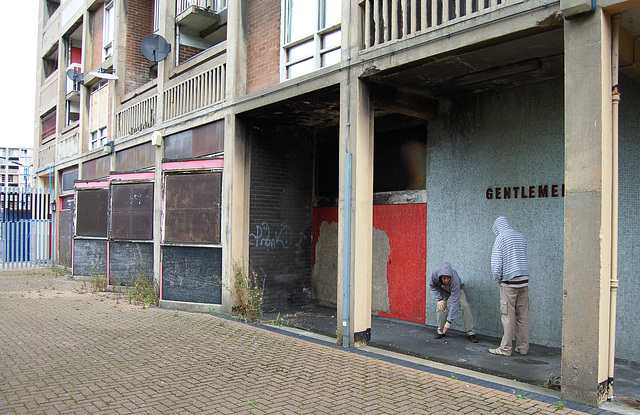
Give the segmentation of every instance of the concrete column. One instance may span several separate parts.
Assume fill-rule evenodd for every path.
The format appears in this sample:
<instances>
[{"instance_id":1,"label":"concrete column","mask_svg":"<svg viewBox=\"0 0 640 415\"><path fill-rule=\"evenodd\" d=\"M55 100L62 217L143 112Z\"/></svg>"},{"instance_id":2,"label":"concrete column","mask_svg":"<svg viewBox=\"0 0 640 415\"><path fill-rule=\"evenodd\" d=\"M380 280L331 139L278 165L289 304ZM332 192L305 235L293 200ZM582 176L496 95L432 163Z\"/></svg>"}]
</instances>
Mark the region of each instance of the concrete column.
<instances>
[{"instance_id":1,"label":"concrete column","mask_svg":"<svg viewBox=\"0 0 640 415\"><path fill-rule=\"evenodd\" d=\"M245 126L233 111L232 103L246 93L246 61L247 57L246 34L247 26L246 22L247 0L228 1L226 93L225 99L231 110L225 119L223 186L222 193L222 228L223 266L222 279L225 286L233 289L234 264L238 263L248 271L249 261L248 239L249 231L250 159L250 150ZM222 307L224 312L230 313L233 305L229 289L222 289Z\"/></svg>"},{"instance_id":2,"label":"concrete column","mask_svg":"<svg viewBox=\"0 0 640 415\"><path fill-rule=\"evenodd\" d=\"M599 8L594 14L565 22L565 173L566 195L564 202L565 232L562 377L562 394L565 399L595 406L606 398L608 382L609 286L612 261L612 135L611 84L611 42L609 17Z\"/></svg>"},{"instance_id":3,"label":"concrete column","mask_svg":"<svg viewBox=\"0 0 640 415\"><path fill-rule=\"evenodd\" d=\"M341 104L339 189L338 244L338 331L343 334L343 346L365 345L370 339L371 332L372 240L373 190L373 124L374 118L372 97L368 86L354 76L341 82ZM351 154L351 167L350 172L346 163L347 154ZM349 339L345 338L345 328L348 328ZM350 203L350 215L346 211ZM350 278L345 286L345 278ZM347 302L350 310L345 310ZM349 295L344 299L345 291Z\"/></svg>"}]
</instances>

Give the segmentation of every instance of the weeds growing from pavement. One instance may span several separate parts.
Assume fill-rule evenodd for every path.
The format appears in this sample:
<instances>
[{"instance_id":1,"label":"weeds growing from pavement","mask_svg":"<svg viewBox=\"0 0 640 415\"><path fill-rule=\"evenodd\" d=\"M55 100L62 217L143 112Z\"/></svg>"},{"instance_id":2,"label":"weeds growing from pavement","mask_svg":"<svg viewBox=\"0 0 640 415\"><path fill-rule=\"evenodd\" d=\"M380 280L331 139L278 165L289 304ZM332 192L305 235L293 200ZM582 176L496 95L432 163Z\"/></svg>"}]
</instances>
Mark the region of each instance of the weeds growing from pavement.
<instances>
[{"instance_id":1,"label":"weeds growing from pavement","mask_svg":"<svg viewBox=\"0 0 640 415\"><path fill-rule=\"evenodd\" d=\"M564 403L562 401L558 401L553 404L555 411L558 411L564 409L565 407Z\"/></svg>"},{"instance_id":2,"label":"weeds growing from pavement","mask_svg":"<svg viewBox=\"0 0 640 415\"><path fill-rule=\"evenodd\" d=\"M148 277L142 273L132 276L130 285L125 290L125 295L130 304L142 305L145 308L152 305L157 306L159 303L159 288L153 279Z\"/></svg>"},{"instance_id":3,"label":"weeds growing from pavement","mask_svg":"<svg viewBox=\"0 0 640 415\"><path fill-rule=\"evenodd\" d=\"M106 275L100 274L95 272L90 275L90 284L92 293L105 292L107 291L107 280Z\"/></svg>"},{"instance_id":4,"label":"weeds growing from pavement","mask_svg":"<svg viewBox=\"0 0 640 415\"><path fill-rule=\"evenodd\" d=\"M252 267L246 268L240 260L236 260L233 265L233 286L230 287L222 282L219 276L214 276L221 284L232 296L234 306L233 311L239 315L244 320L253 323L258 323L263 313L262 309L265 278L260 279L257 273Z\"/></svg>"}]
</instances>

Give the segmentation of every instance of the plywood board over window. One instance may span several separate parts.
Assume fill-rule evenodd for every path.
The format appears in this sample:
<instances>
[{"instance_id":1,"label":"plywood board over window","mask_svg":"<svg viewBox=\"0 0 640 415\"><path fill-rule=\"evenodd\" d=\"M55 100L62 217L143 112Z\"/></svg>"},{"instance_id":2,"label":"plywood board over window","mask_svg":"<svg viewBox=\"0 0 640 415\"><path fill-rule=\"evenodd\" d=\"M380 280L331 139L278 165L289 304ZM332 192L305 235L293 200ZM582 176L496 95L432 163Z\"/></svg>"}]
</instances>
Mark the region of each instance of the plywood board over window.
<instances>
[{"instance_id":1,"label":"plywood board over window","mask_svg":"<svg viewBox=\"0 0 640 415\"><path fill-rule=\"evenodd\" d=\"M178 243L220 244L221 240L220 236L221 180L222 172L209 172L207 173L173 174L166 176L166 184L165 193L166 197L165 242Z\"/></svg>"},{"instance_id":2,"label":"plywood board over window","mask_svg":"<svg viewBox=\"0 0 640 415\"><path fill-rule=\"evenodd\" d=\"M77 213L76 236L95 237L107 237L107 213L108 209L109 193L108 189L89 189L87 190L79 190L77 193Z\"/></svg>"},{"instance_id":3,"label":"plywood board over window","mask_svg":"<svg viewBox=\"0 0 640 415\"><path fill-rule=\"evenodd\" d=\"M153 183L130 183L128 184L120 184L112 186L111 235L112 239L135 240L151 240L153 236Z\"/></svg>"}]
</instances>

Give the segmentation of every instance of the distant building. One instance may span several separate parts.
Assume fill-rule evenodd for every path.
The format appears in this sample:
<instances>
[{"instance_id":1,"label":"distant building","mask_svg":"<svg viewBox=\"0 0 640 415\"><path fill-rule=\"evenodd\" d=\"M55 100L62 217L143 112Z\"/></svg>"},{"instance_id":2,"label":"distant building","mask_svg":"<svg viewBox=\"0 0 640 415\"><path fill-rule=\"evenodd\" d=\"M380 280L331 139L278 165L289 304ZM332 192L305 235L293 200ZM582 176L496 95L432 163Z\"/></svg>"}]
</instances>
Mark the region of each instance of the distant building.
<instances>
[{"instance_id":1,"label":"distant building","mask_svg":"<svg viewBox=\"0 0 640 415\"><path fill-rule=\"evenodd\" d=\"M12 187L29 188L33 186L33 176L32 153L32 149L28 148L0 147L0 188L5 186Z\"/></svg>"}]
</instances>

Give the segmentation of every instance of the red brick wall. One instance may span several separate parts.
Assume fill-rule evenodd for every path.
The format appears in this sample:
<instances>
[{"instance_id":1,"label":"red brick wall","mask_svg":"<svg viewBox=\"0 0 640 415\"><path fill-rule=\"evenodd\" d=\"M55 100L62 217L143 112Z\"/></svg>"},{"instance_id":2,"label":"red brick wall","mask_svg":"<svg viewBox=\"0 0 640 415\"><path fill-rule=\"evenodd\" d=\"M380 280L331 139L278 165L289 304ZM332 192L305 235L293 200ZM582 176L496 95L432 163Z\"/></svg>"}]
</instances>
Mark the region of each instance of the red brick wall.
<instances>
[{"instance_id":1,"label":"red brick wall","mask_svg":"<svg viewBox=\"0 0 640 415\"><path fill-rule=\"evenodd\" d=\"M182 45L180 45L179 52L179 64L181 64L196 55L202 52L204 50L203 49Z\"/></svg>"},{"instance_id":2,"label":"red brick wall","mask_svg":"<svg viewBox=\"0 0 640 415\"><path fill-rule=\"evenodd\" d=\"M129 0L128 3L126 24L127 28L126 50L125 73L125 94L130 92L150 81L149 72L150 62L141 54L141 44L143 39L148 35L153 33L153 0Z\"/></svg>"},{"instance_id":3,"label":"red brick wall","mask_svg":"<svg viewBox=\"0 0 640 415\"><path fill-rule=\"evenodd\" d=\"M249 0L248 18L247 71L247 92L250 93L279 83L280 46L281 6L281 0Z\"/></svg>"},{"instance_id":4,"label":"red brick wall","mask_svg":"<svg viewBox=\"0 0 640 415\"><path fill-rule=\"evenodd\" d=\"M103 27L103 20L104 10L102 6L92 13L91 18L91 32L93 41L92 44L92 53L90 65L90 69L94 69L98 67L102 62L102 57Z\"/></svg>"}]
</instances>

